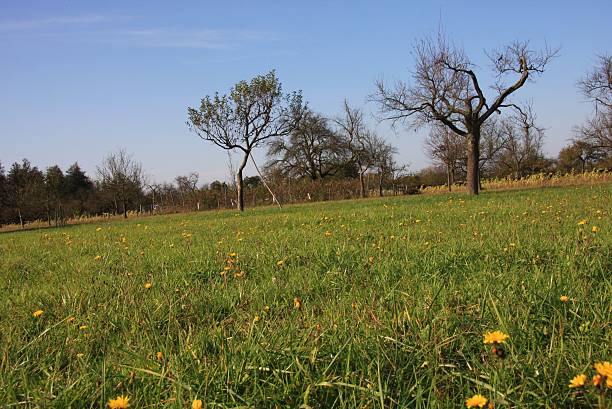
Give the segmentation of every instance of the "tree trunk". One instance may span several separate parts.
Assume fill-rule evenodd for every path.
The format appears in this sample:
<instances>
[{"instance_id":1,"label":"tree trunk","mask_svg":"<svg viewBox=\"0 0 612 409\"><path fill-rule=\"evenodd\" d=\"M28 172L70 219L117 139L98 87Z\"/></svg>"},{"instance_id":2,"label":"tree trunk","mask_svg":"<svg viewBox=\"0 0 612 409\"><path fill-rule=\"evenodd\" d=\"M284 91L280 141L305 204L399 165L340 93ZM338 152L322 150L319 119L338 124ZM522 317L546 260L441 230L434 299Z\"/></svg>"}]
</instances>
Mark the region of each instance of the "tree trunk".
<instances>
[{"instance_id":1,"label":"tree trunk","mask_svg":"<svg viewBox=\"0 0 612 409\"><path fill-rule=\"evenodd\" d=\"M479 141L480 137L479 130L474 129L471 133L467 135L467 184L469 195L478 195L480 189L479 178Z\"/></svg>"},{"instance_id":2,"label":"tree trunk","mask_svg":"<svg viewBox=\"0 0 612 409\"><path fill-rule=\"evenodd\" d=\"M243 170L247 163L250 152L246 152L244 156L243 160L239 167L236 175L237 195L238 202L237 207L240 212L244 211L244 197L243 174Z\"/></svg>"},{"instance_id":3,"label":"tree trunk","mask_svg":"<svg viewBox=\"0 0 612 409\"><path fill-rule=\"evenodd\" d=\"M18 214L21 228L23 229L24 228L24 224L21 211L19 207L18 209Z\"/></svg>"},{"instance_id":4,"label":"tree trunk","mask_svg":"<svg viewBox=\"0 0 612 409\"><path fill-rule=\"evenodd\" d=\"M124 198L122 202L123 208L123 213L124 219L127 219L127 208L126 201Z\"/></svg>"},{"instance_id":5,"label":"tree trunk","mask_svg":"<svg viewBox=\"0 0 612 409\"><path fill-rule=\"evenodd\" d=\"M360 196L361 198L365 198L366 197L365 192L365 184L363 171L359 173L360 189Z\"/></svg>"},{"instance_id":6,"label":"tree trunk","mask_svg":"<svg viewBox=\"0 0 612 409\"><path fill-rule=\"evenodd\" d=\"M447 164L447 183L448 191L451 192L452 190L452 181L451 170L451 166Z\"/></svg>"}]
</instances>

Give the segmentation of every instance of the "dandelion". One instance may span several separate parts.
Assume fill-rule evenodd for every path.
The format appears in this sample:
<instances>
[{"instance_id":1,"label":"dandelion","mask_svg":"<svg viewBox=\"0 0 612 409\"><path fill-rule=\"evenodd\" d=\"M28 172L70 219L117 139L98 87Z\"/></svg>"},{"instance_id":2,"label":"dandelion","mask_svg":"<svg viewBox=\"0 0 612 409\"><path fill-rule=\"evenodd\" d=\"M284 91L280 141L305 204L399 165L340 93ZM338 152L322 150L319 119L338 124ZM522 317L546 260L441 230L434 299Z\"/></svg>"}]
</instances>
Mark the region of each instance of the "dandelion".
<instances>
[{"instance_id":1,"label":"dandelion","mask_svg":"<svg viewBox=\"0 0 612 409\"><path fill-rule=\"evenodd\" d=\"M284 264L284 260L280 260L276 262L276 264L278 267L282 267Z\"/></svg>"},{"instance_id":2,"label":"dandelion","mask_svg":"<svg viewBox=\"0 0 612 409\"><path fill-rule=\"evenodd\" d=\"M578 226L585 225L589 222L585 219L580 220L577 224L580 225Z\"/></svg>"},{"instance_id":3,"label":"dandelion","mask_svg":"<svg viewBox=\"0 0 612 409\"><path fill-rule=\"evenodd\" d=\"M102 230L102 229L103 228L99 227L97 228L96 229L97 233L98 232Z\"/></svg>"},{"instance_id":4,"label":"dandelion","mask_svg":"<svg viewBox=\"0 0 612 409\"><path fill-rule=\"evenodd\" d=\"M294 300L294 308L298 310L300 310L302 306L302 301L300 297L295 297Z\"/></svg>"},{"instance_id":5,"label":"dandelion","mask_svg":"<svg viewBox=\"0 0 612 409\"><path fill-rule=\"evenodd\" d=\"M85 355L82 353L77 353L76 356L77 358L81 358Z\"/></svg>"},{"instance_id":6,"label":"dandelion","mask_svg":"<svg viewBox=\"0 0 612 409\"><path fill-rule=\"evenodd\" d=\"M192 409L202 409L203 405L202 400L198 399L194 399L192 403Z\"/></svg>"},{"instance_id":7,"label":"dandelion","mask_svg":"<svg viewBox=\"0 0 612 409\"><path fill-rule=\"evenodd\" d=\"M592 377L592 382L593 386L597 387L600 386L602 377L598 374L597 374Z\"/></svg>"},{"instance_id":8,"label":"dandelion","mask_svg":"<svg viewBox=\"0 0 612 409\"><path fill-rule=\"evenodd\" d=\"M479 394L477 394L466 400L466 407L469 408L482 408L487 404L488 400L483 396Z\"/></svg>"},{"instance_id":9,"label":"dandelion","mask_svg":"<svg viewBox=\"0 0 612 409\"><path fill-rule=\"evenodd\" d=\"M37 318L43 315L43 310L39 310L41 309L34 311L32 314L33 317Z\"/></svg>"},{"instance_id":10,"label":"dandelion","mask_svg":"<svg viewBox=\"0 0 612 409\"><path fill-rule=\"evenodd\" d=\"M505 342L509 337L508 335L502 332L497 330L497 331L490 332L484 335L484 344L501 344Z\"/></svg>"},{"instance_id":11,"label":"dandelion","mask_svg":"<svg viewBox=\"0 0 612 409\"><path fill-rule=\"evenodd\" d=\"M599 362L594 364L595 369L599 375L600 374L603 377L612 378L612 364L609 363L611 362L606 361L604 362Z\"/></svg>"},{"instance_id":12,"label":"dandelion","mask_svg":"<svg viewBox=\"0 0 612 409\"><path fill-rule=\"evenodd\" d=\"M569 388L578 388L584 386L586 381L587 376L583 374L579 374L572 378L569 384Z\"/></svg>"},{"instance_id":13,"label":"dandelion","mask_svg":"<svg viewBox=\"0 0 612 409\"><path fill-rule=\"evenodd\" d=\"M254 322L259 322L261 319L262 318L258 315L257 314L254 318Z\"/></svg>"},{"instance_id":14,"label":"dandelion","mask_svg":"<svg viewBox=\"0 0 612 409\"><path fill-rule=\"evenodd\" d=\"M82 325L78 328L81 330L84 330L88 328L88 326L86 325Z\"/></svg>"},{"instance_id":15,"label":"dandelion","mask_svg":"<svg viewBox=\"0 0 612 409\"><path fill-rule=\"evenodd\" d=\"M100 255L96 255L94 259L96 261L100 261L102 258L102 256Z\"/></svg>"},{"instance_id":16,"label":"dandelion","mask_svg":"<svg viewBox=\"0 0 612 409\"><path fill-rule=\"evenodd\" d=\"M156 354L157 359L161 361L162 359L163 361L163 353L160 351L159 350Z\"/></svg>"},{"instance_id":17,"label":"dandelion","mask_svg":"<svg viewBox=\"0 0 612 409\"><path fill-rule=\"evenodd\" d=\"M592 226L592 230L591 228L592 233L597 233L599 230L600 229L596 226Z\"/></svg>"},{"instance_id":18,"label":"dandelion","mask_svg":"<svg viewBox=\"0 0 612 409\"><path fill-rule=\"evenodd\" d=\"M110 399L108 403L109 408L112 409L124 409L129 407L129 398L126 396L119 396L114 399Z\"/></svg>"},{"instance_id":19,"label":"dandelion","mask_svg":"<svg viewBox=\"0 0 612 409\"><path fill-rule=\"evenodd\" d=\"M559 300L562 302L567 303L569 301L569 297L565 295L561 295L563 296L560 296Z\"/></svg>"},{"instance_id":20,"label":"dandelion","mask_svg":"<svg viewBox=\"0 0 612 409\"><path fill-rule=\"evenodd\" d=\"M332 236L332 232L328 231L327 231L323 234L327 237L328 237Z\"/></svg>"},{"instance_id":21,"label":"dandelion","mask_svg":"<svg viewBox=\"0 0 612 409\"><path fill-rule=\"evenodd\" d=\"M152 283L150 282L148 282L144 284L144 288L146 289L150 289L152 287Z\"/></svg>"}]
</instances>

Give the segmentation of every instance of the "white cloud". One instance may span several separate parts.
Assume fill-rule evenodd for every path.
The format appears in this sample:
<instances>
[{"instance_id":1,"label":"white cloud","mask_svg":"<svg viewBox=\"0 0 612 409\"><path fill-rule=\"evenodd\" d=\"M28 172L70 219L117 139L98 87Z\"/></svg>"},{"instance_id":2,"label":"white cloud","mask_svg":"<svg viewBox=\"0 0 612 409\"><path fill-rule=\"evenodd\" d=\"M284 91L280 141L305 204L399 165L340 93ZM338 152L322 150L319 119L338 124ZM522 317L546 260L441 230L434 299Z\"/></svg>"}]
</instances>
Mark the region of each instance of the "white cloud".
<instances>
[{"instance_id":1,"label":"white cloud","mask_svg":"<svg viewBox=\"0 0 612 409\"><path fill-rule=\"evenodd\" d=\"M81 38L84 41L135 47L168 48L191 48L214 49L224 49L233 48L245 43L264 41L270 41L274 39L269 33L261 31L240 29L236 30L222 29L186 29L164 28L153 28L155 29L121 30L100 31Z\"/></svg>"},{"instance_id":2,"label":"white cloud","mask_svg":"<svg viewBox=\"0 0 612 409\"><path fill-rule=\"evenodd\" d=\"M21 31L39 29L67 26L82 25L87 25L109 21L112 19L101 15L85 15L83 16L73 16L53 17L38 19L11 21L0 21L0 31L4 32L17 31ZM116 21L116 17L111 20Z\"/></svg>"},{"instance_id":3,"label":"white cloud","mask_svg":"<svg viewBox=\"0 0 612 409\"><path fill-rule=\"evenodd\" d=\"M145 27L140 28L122 27L115 23L131 19L126 17L95 15L84 15L82 16L65 16L15 21L0 21L0 35L5 38L38 38L56 41L75 42L94 44L107 44L115 46L164 48L231 49L245 43L249 43L276 40L269 32L260 30L234 29L184 28L164 27ZM106 25L99 27L103 23L112 23L112 26Z\"/></svg>"}]
</instances>

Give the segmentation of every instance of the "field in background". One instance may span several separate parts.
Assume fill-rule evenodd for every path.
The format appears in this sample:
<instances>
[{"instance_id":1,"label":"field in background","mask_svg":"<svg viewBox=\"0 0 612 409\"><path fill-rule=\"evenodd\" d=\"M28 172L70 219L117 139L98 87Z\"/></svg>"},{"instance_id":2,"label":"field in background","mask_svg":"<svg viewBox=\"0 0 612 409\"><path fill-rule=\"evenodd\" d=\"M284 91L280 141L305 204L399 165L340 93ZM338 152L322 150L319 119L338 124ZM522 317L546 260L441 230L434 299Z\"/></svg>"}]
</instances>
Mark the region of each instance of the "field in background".
<instances>
[{"instance_id":1,"label":"field in background","mask_svg":"<svg viewBox=\"0 0 612 409\"><path fill-rule=\"evenodd\" d=\"M359 180L347 180L317 181L303 180L297 183L276 185L272 184L272 188L282 204L308 203L322 201L333 201L359 198ZM561 175L553 174L535 174L519 179L484 179L481 184L484 190L494 191L567 186L590 186L612 182L612 175L609 171L597 170L591 172L579 173L570 173ZM448 193L447 185L421 187L403 184L398 182L394 190L384 190L384 196L396 196L408 192L422 194L433 194ZM246 188L247 207L268 206L276 206L271 200L270 194L263 185L255 189ZM107 214L95 216L83 216L64 220L65 225L72 225L123 220L123 214L114 215ZM50 223L44 219L25 224L24 229L18 224L0 226L0 233L30 229L39 229L51 227ZM165 206L156 211L155 215L161 214L186 213L195 211L193 207ZM129 211L128 215L131 219L152 216L149 211L139 212ZM465 185L458 184L452 186L452 193L464 193L468 190ZM378 196L378 190L370 189L370 197ZM372 187L371 175L367 175L368 186ZM236 192L229 192L229 196L233 198Z\"/></svg>"},{"instance_id":2,"label":"field in background","mask_svg":"<svg viewBox=\"0 0 612 409\"><path fill-rule=\"evenodd\" d=\"M102 408L114 396L129 395L132 407L189 407L195 397L203 400L207 408L262 407L297 408L359 407L464 408L466 398L480 392L498 407L592 407L607 398L588 389L579 395L567 387L571 378L580 373L593 375L592 363L611 359L612 225L610 218L612 187L608 183L588 186L492 192L474 198L462 195L430 195L299 205L284 209L260 208L241 214L231 211L182 214L0 235L0 401L8 407ZM483 334L497 329L509 335L500 359L483 342Z\"/></svg>"}]
</instances>

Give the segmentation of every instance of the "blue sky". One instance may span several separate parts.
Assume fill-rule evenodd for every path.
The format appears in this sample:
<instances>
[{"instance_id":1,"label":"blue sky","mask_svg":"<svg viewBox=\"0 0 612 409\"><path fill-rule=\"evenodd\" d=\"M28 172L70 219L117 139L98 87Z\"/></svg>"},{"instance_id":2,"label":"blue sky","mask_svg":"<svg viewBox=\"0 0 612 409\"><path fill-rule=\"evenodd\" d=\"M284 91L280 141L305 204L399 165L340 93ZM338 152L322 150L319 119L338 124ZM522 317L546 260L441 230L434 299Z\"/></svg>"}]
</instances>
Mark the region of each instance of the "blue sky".
<instances>
[{"instance_id":1,"label":"blue sky","mask_svg":"<svg viewBox=\"0 0 612 409\"><path fill-rule=\"evenodd\" d=\"M572 135L571 130L589 115L591 108L577 92L575 82L595 65L597 54L610 53L612 1L532 1L284 1L103 1L0 1L0 161L6 166L25 157L42 168L56 163L65 168L76 160L92 175L104 155L123 147L141 161L153 181L168 181L181 174L198 171L202 182L228 178L227 154L197 138L185 126L187 106L197 106L203 96L218 91L225 92L236 82L276 68L285 90L301 90L312 108L329 116L338 115L344 98L374 114L376 107L366 103L377 79L409 79L413 41L437 32L440 23L455 43L464 47L483 75L489 70L483 52L515 40L529 40L536 49L546 44L563 47L544 75L518 92L515 101L532 100L541 125L547 129L545 152L554 156ZM371 118L371 124L399 149L398 160L419 169L428 163L421 144L426 131L393 130ZM263 149L255 156L263 164Z\"/></svg>"}]
</instances>

